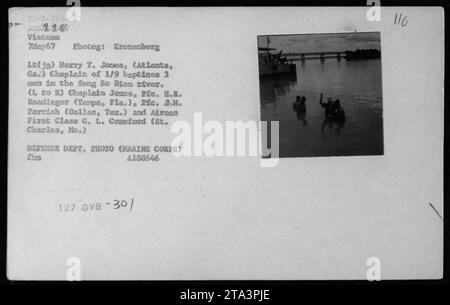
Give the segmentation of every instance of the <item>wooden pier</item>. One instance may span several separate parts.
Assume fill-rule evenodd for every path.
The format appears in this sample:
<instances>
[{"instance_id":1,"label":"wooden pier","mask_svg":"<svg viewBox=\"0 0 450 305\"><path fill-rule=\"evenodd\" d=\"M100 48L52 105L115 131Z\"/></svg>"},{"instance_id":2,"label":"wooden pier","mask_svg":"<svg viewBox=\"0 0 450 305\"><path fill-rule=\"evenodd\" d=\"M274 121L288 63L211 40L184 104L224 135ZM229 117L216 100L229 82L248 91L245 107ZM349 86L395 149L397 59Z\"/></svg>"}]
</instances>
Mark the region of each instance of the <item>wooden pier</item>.
<instances>
[{"instance_id":1,"label":"wooden pier","mask_svg":"<svg viewBox=\"0 0 450 305\"><path fill-rule=\"evenodd\" d=\"M346 59L346 52L344 51L334 51L332 52L316 52L294 53L284 53L283 55L287 57L289 61L299 61L304 62L307 60L318 59L323 62L325 59L330 58L336 58L337 61L341 61L342 58Z\"/></svg>"}]
</instances>

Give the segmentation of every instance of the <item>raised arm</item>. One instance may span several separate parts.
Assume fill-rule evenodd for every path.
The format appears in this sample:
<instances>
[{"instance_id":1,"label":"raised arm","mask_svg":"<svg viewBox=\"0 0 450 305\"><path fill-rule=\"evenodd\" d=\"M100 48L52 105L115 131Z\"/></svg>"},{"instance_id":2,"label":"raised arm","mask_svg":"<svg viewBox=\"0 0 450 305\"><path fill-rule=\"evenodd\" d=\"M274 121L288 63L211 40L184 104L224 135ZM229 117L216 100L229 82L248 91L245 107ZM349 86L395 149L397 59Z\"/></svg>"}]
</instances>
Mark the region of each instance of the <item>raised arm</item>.
<instances>
[{"instance_id":1,"label":"raised arm","mask_svg":"<svg viewBox=\"0 0 450 305\"><path fill-rule=\"evenodd\" d=\"M321 92L319 101L320 105L323 105L323 92L322 94Z\"/></svg>"}]
</instances>

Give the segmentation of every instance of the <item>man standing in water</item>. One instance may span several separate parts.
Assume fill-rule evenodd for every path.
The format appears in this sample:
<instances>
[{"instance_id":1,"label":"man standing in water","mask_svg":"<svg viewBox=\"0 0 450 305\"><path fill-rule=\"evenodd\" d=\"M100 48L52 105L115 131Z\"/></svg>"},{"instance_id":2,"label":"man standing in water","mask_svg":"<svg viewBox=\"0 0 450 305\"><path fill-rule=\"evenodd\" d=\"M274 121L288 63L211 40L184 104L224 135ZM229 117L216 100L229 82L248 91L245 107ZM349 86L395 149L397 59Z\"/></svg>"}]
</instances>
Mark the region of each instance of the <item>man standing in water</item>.
<instances>
[{"instance_id":1,"label":"man standing in water","mask_svg":"<svg viewBox=\"0 0 450 305\"><path fill-rule=\"evenodd\" d=\"M334 116L337 121L345 121L345 113L343 108L341 107L340 102L338 99L334 102L335 109Z\"/></svg>"},{"instance_id":2,"label":"man standing in water","mask_svg":"<svg viewBox=\"0 0 450 305\"><path fill-rule=\"evenodd\" d=\"M300 99L300 96L298 96L296 97L296 101L293 105L294 111L296 111L298 113L305 113L306 111L306 107L305 103L306 101L306 97L304 96L303 95Z\"/></svg>"},{"instance_id":3,"label":"man standing in water","mask_svg":"<svg viewBox=\"0 0 450 305\"><path fill-rule=\"evenodd\" d=\"M333 118L334 114L335 114L336 108L334 104L332 99L329 97L327 101L327 103L323 103L323 93L321 93L319 102L322 107L325 108L325 117L328 118Z\"/></svg>"},{"instance_id":4,"label":"man standing in water","mask_svg":"<svg viewBox=\"0 0 450 305\"><path fill-rule=\"evenodd\" d=\"M300 96L297 96L296 101L293 105L293 108L297 115L297 119L303 122L304 127L305 126L307 125L306 114L306 106L305 101L306 103L306 97L304 96L303 95L300 99Z\"/></svg>"}]
</instances>

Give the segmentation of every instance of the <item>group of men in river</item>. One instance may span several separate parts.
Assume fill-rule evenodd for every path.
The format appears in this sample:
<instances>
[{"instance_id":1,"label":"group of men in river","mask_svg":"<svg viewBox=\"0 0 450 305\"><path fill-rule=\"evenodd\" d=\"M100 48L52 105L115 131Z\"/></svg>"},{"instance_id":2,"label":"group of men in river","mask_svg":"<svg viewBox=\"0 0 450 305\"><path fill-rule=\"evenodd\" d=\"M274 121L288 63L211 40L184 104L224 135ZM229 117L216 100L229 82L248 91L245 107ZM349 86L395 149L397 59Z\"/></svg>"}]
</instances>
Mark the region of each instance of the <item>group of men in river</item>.
<instances>
[{"instance_id":1,"label":"group of men in river","mask_svg":"<svg viewBox=\"0 0 450 305\"><path fill-rule=\"evenodd\" d=\"M340 104L340 102L337 98L334 102L332 98L328 98L327 103L323 103L323 93L321 93L320 96L319 104L324 108L325 112L325 120L345 121L345 114L344 110ZM298 114L302 114L306 113L306 96L297 96L293 106L294 111Z\"/></svg>"}]
</instances>

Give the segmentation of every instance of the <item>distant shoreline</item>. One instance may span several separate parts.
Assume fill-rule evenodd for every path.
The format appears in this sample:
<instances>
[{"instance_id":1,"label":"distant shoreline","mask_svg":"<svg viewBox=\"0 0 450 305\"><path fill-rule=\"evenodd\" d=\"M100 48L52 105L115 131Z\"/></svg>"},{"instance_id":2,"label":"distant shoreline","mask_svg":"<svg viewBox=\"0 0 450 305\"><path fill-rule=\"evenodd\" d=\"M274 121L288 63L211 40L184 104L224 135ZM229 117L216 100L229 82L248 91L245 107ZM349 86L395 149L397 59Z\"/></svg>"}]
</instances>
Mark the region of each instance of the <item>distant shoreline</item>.
<instances>
[{"instance_id":1,"label":"distant shoreline","mask_svg":"<svg viewBox=\"0 0 450 305\"><path fill-rule=\"evenodd\" d=\"M346 51L345 54L346 60L353 60L372 59L380 59L381 57L381 53L379 50L375 49L358 49L355 51Z\"/></svg>"}]
</instances>

